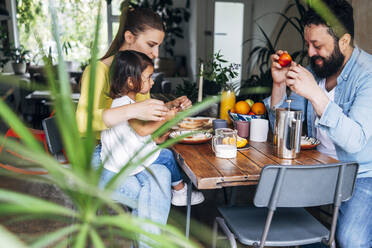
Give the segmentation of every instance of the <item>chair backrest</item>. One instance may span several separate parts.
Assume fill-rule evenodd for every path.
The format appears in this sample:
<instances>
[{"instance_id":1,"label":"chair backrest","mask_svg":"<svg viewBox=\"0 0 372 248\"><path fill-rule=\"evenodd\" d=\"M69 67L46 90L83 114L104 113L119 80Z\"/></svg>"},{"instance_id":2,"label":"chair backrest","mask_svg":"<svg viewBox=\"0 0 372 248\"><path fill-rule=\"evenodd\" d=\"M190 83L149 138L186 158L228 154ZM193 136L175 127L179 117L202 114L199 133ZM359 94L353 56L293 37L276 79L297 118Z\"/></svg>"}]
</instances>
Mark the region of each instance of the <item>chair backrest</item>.
<instances>
[{"instance_id":1,"label":"chair backrest","mask_svg":"<svg viewBox=\"0 0 372 248\"><path fill-rule=\"evenodd\" d=\"M256 207L267 207L274 210L277 207L306 207L317 206L335 203L338 207L341 202L349 199L352 195L357 174L358 168L358 163L336 163L338 164L316 165L303 165L299 166L287 165L271 165L265 166L262 170L260 180L255 194L254 203Z\"/></svg>"},{"instance_id":2,"label":"chair backrest","mask_svg":"<svg viewBox=\"0 0 372 248\"><path fill-rule=\"evenodd\" d=\"M50 152L54 155L55 155L62 152L63 146L61 137L57 126L55 120L55 115L51 117L47 118L42 121L43 130L44 130L46 137L47 144Z\"/></svg>"}]
</instances>

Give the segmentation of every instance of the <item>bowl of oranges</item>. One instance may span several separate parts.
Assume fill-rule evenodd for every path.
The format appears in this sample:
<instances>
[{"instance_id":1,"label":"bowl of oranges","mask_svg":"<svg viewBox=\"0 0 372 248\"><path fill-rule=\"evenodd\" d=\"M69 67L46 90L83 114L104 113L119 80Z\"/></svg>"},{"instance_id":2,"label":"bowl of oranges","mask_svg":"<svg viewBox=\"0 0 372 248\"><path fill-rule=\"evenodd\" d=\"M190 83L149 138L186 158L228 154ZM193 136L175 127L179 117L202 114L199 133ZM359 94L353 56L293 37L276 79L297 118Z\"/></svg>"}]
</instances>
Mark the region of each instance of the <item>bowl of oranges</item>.
<instances>
[{"instance_id":1,"label":"bowl of oranges","mask_svg":"<svg viewBox=\"0 0 372 248\"><path fill-rule=\"evenodd\" d=\"M257 102L255 103L252 99L248 99L244 101L239 101L235 104L233 108L228 111L229 117L230 115L231 120L236 121L249 121L252 119L258 119L263 118L264 114L266 113L266 109L263 103L261 102Z\"/></svg>"}]
</instances>

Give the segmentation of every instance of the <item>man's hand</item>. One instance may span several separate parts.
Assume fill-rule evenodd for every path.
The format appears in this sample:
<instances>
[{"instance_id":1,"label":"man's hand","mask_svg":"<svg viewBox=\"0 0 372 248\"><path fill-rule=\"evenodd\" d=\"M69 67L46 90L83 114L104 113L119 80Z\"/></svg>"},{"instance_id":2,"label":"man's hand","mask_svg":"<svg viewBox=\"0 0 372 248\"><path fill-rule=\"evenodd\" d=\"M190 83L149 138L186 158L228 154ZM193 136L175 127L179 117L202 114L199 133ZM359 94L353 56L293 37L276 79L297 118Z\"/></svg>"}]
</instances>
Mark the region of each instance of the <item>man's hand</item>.
<instances>
[{"instance_id":1,"label":"man's hand","mask_svg":"<svg viewBox=\"0 0 372 248\"><path fill-rule=\"evenodd\" d=\"M286 84L292 91L301 96L309 100L312 104L317 115L321 116L330 100L323 90L319 87L315 79L310 71L300 65L292 65L286 75L287 79L286 80Z\"/></svg>"},{"instance_id":2,"label":"man's hand","mask_svg":"<svg viewBox=\"0 0 372 248\"><path fill-rule=\"evenodd\" d=\"M283 97L286 93L286 84L285 84L287 77L286 75L289 70L289 67L282 67L279 63L279 57L284 53L286 53L286 51L278 50L275 54L271 55L271 61L272 63L271 68L271 72L273 80L273 85L271 97L271 108L272 108L277 104L278 104ZM296 65L296 63L292 61L290 65Z\"/></svg>"},{"instance_id":3,"label":"man's hand","mask_svg":"<svg viewBox=\"0 0 372 248\"><path fill-rule=\"evenodd\" d=\"M286 85L294 92L299 95L304 97L309 100L316 94L320 94L322 91L310 71L300 65L292 65L289 69L289 70L286 75Z\"/></svg>"},{"instance_id":4,"label":"man's hand","mask_svg":"<svg viewBox=\"0 0 372 248\"><path fill-rule=\"evenodd\" d=\"M289 67L282 67L279 63L279 58L283 53L287 53L286 51L278 50L276 53L271 55L271 60L272 64L271 67L271 71L273 79L273 86L284 86L286 79L286 75L289 70ZM295 62L291 62L291 65L295 65L296 64Z\"/></svg>"}]
</instances>

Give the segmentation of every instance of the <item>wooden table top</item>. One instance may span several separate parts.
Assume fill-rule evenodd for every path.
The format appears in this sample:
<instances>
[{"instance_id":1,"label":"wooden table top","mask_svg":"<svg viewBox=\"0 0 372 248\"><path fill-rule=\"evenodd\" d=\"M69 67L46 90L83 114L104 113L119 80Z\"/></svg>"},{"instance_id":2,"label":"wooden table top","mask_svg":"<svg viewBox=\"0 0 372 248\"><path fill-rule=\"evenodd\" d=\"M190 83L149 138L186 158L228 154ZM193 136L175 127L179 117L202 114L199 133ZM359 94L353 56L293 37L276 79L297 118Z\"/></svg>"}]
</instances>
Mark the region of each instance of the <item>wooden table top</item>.
<instances>
[{"instance_id":1,"label":"wooden table top","mask_svg":"<svg viewBox=\"0 0 372 248\"><path fill-rule=\"evenodd\" d=\"M252 185L257 184L259 179L261 170L265 165L272 164L301 165L324 164L335 163L339 161L334 159L315 150L302 150L297 158L292 160L288 159L281 159L273 155L273 144L266 142L253 142L249 141L250 146L247 150L239 151L236 158L232 159L222 159L216 157L209 143L196 145L175 144L172 149L177 153L176 158L184 171L198 189L211 189L220 188L228 186L233 186Z\"/></svg>"}]
</instances>

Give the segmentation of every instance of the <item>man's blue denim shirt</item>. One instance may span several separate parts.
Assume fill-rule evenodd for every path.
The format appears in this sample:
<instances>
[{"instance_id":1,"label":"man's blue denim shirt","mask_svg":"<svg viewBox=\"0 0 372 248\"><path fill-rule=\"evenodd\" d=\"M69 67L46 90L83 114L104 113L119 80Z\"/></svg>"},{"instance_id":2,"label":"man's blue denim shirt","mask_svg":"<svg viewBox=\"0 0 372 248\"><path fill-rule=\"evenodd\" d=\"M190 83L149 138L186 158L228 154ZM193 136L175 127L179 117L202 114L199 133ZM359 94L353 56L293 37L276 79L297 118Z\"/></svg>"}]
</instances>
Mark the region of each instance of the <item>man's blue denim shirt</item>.
<instances>
[{"instance_id":1,"label":"man's blue denim shirt","mask_svg":"<svg viewBox=\"0 0 372 248\"><path fill-rule=\"evenodd\" d=\"M294 100L291 104L291 108L304 111L307 121L307 135L311 137L316 137L316 127L324 129L335 146L338 160L345 162L350 162L354 161L359 163L358 178L365 177L372 177L372 56L355 46L352 55L337 79L337 85L335 89L335 94L334 101L330 101L319 121L315 123L316 117L311 103L304 98L292 92L290 98ZM288 107L284 100L288 97L286 95L278 104L271 108L271 97L266 98L264 102L267 109L271 126L273 129L275 118L275 109L281 107ZM318 83L322 79L315 77Z\"/></svg>"}]
</instances>

